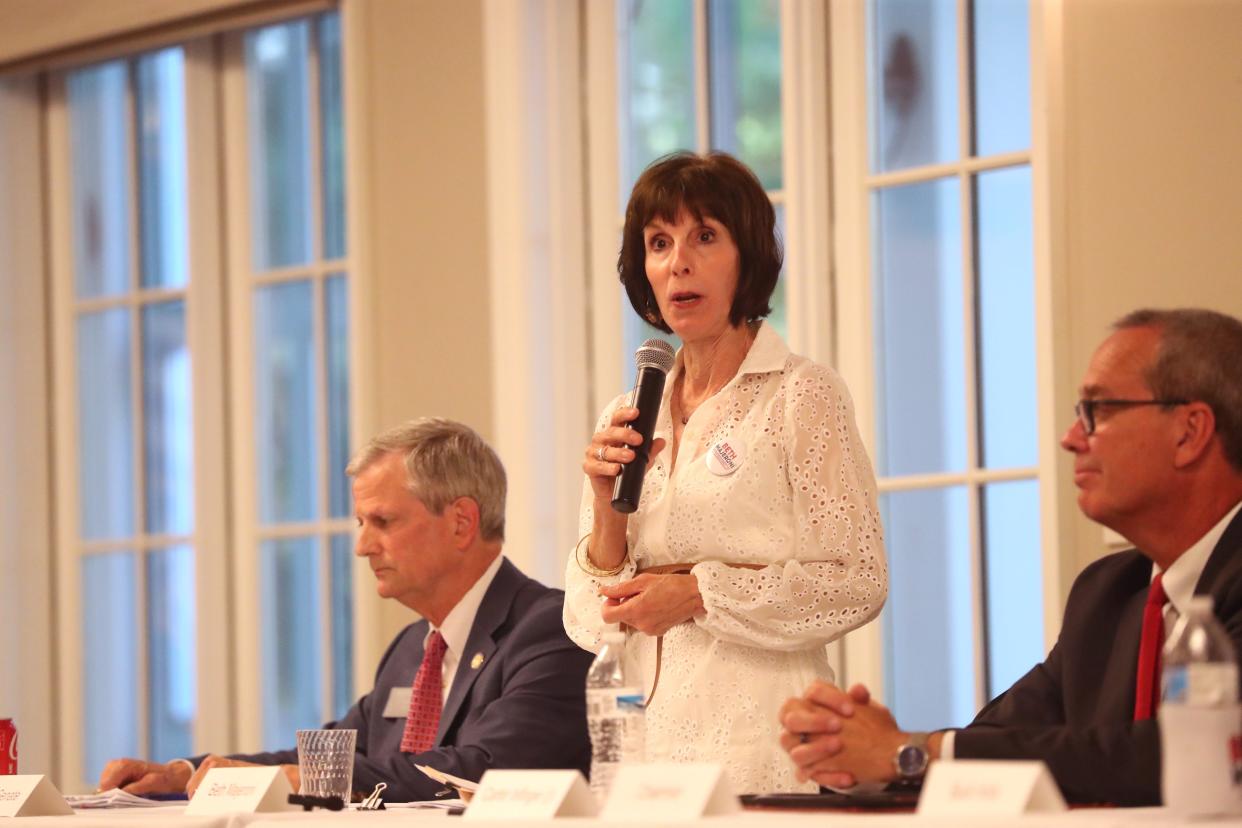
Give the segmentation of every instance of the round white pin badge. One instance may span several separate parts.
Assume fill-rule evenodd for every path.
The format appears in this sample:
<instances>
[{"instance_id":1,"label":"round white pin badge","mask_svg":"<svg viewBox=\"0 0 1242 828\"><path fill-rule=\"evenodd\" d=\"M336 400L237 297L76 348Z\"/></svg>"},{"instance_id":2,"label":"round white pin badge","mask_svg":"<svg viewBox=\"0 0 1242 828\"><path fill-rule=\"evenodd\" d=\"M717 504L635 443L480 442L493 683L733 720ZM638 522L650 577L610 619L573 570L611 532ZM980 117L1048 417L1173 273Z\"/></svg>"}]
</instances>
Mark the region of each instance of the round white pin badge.
<instances>
[{"instance_id":1,"label":"round white pin badge","mask_svg":"<svg viewBox=\"0 0 1242 828\"><path fill-rule=\"evenodd\" d=\"M738 445L727 440L720 440L711 446L706 456L706 463L709 470L715 475L724 476L734 473L744 462L745 458L742 448Z\"/></svg>"}]
</instances>

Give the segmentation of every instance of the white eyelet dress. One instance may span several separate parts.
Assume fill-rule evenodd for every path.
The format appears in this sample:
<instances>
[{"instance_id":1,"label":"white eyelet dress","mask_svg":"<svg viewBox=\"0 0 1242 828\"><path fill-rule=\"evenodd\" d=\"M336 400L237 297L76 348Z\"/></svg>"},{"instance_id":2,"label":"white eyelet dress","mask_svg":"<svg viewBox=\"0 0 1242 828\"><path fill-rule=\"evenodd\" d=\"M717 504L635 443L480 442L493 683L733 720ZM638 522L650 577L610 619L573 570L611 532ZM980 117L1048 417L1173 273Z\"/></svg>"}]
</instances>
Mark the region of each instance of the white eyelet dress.
<instances>
[{"instance_id":1,"label":"white eyelet dress","mask_svg":"<svg viewBox=\"0 0 1242 828\"><path fill-rule=\"evenodd\" d=\"M586 650L598 651L603 628L597 587L630 579L639 568L693 562L706 613L671 629L664 635L658 689L646 713L646 761L723 762L735 792L815 790L815 784L796 782L793 765L779 745L778 710L786 698L800 694L816 678L832 679L824 645L877 617L886 597L888 580L873 473L855 424L852 400L836 372L791 353L779 336L764 322L735 378L697 409L684 429L675 470L670 479L667 447L648 468L638 510L630 516L627 532L629 558L623 571L609 578L586 575L571 555L566 568L565 628L572 639ZM656 638L630 631L626 656L650 690L656 667ZM654 437L672 438L669 397L683 363L680 351L667 382ZM730 474L708 468L707 453L722 445L740 460ZM591 530L593 497L589 481L584 486L580 523L583 535ZM621 395L602 412L597 431L629 396ZM730 567L730 563L761 565L759 569Z\"/></svg>"}]
</instances>

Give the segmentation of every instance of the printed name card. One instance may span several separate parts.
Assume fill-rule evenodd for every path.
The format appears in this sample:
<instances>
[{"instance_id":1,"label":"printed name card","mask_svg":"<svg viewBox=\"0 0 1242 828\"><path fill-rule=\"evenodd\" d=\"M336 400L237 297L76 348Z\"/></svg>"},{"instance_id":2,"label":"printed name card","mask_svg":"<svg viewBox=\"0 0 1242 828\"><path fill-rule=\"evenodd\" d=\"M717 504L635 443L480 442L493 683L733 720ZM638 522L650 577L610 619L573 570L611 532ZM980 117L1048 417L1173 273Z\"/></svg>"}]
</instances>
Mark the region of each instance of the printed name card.
<instances>
[{"instance_id":1,"label":"printed name card","mask_svg":"<svg viewBox=\"0 0 1242 828\"><path fill-rule=\"evenodd\" d=\"M205 815L288 811L298 809L287 801L291 788L283 770L278 766L242 767L213 768L208 771L185 809L185 815Z\"/></svg>"},{"instance_id":2,"label":"printed name card","mask_svg":"<svg viewBox=\"0 0 1242 828\"><path fill-rule=\"evenodd\" d=\"M539 820L557 817L594 817L597 811L596 803L580 772L573 770L488 770L480 781L478 789L470 800L464 815L467 819L522 820Z\"/></svg>"},{"instance_id":3,"label":"printed name card","mask_svg":"<svg viewBox=\"0 0 1242 828\"><path fill-rule=\"evenodd\" d=\"M955 760L935 762L929 766L917 809L918 814L936 816L1016 816L1028 813L1065 811L1066 805L1043 761L999 761Z\"/></svg>"},{"instance_id":4,"label":"printed name card","mask_svg":"<svg viewBox=\"0 0 1242 828\"><path fill-rule=\"evenodd\" d=\"M73 815L73 811L57 788L42 774L26 775L0 775L0 817L50 816Z\"/></svg>"},{"instance_id":5,"label":"printed name card","mask_svg":"<svg viewBox=\"0 0 1242 828\"><path fill-rule=\"evenodd\" d=\"M646 821L686 821L708 816L732 814L740 810L740 802L734 794L721 766L716 764L651 763L645 764L620 765L607 801L601 813L601 818L621 820L634 824Z\"/></svg>"}]
</instances>

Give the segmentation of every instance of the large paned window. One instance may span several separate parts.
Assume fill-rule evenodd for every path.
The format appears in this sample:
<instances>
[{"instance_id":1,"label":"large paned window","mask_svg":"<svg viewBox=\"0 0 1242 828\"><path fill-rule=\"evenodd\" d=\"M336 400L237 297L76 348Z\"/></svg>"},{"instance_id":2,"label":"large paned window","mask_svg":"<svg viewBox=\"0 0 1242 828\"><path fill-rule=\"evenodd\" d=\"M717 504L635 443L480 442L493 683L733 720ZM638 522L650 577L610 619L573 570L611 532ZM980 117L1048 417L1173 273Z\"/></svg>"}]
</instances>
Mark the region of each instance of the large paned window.
<instances>
[{"instance_id":1,"label":"large paned window","mask_svg":"<svg viewBox=\"0 0 1242 828\"><path fill-rule=\"evenodd\" d=\"M927 728L966 724L984 700L998 694L1043 656L1042 579L1037 449L1028 4L1006 0L947 3L906 0L872 0L867 6L868 167L865 182L869 197L876 462L890 564L890 601L884 614L886 697L904 727Z\"/></svg>"},{"instance_id":2,"label":"large paned window","mask_svg":"<svg viewBox=\"0 0 1242 828\"><path fill-rule=\"evenodd\" d=\"M245 149L230 155L237 174L232 199L239 220L234 225L246 255L237 257L234 284L243 298L234 324L250 336L250 358L238 396L244 411L240 443L252 445L251 492L239 506L242 558L249 561L245 583L257 585L262 744L269 748L289 745L292 732L341 714L352 702L352 503L344 470L349 454L346 252L339 19L334 15L266 27L241 35L245 88L228 90L245 101Z\"/></svg>"},{"instance_id":3,"label":"large paned window","mask_svg":"<svg viewBox=\"0 0 1242 828\"><path fill-rule=\"evenodd\" d=\"M94 779L110 756L142 754L163 759L189 754L196 703L195 566L195 532L192 393L186 314L189 279L186 183L186 130L183 50L176 47L134 59L109 62L69 73L64 85L72 182L68 198L72 219L71 286L72 350L61 363L74 365L76 428L72 436L77 470L71 576L80 597L81 669L77 676L83 707L82 775Z\"/></svg>"},{"instance_id":4,"label":"large paned window","mask_svg":"<svg viewBox=\"0 0 1242 828\"><path fill-rule=\"evenodd\" d=\"M57 429L58 571L64 646L59 663L65 727L59 742L65 780L71 790L93 785L107 758L137 755L160 761L201 751L290 746L297 728L317 725L353 702L351 504L344 467L349 455L348 274L339 20L330 13L55 73L51 78L48 111Z\"/></svg>"},{"instance_id":5,"label":"large paned window","mask_svg":"<svg viewBox=\"0 0 1242 828\"><path fill-rule=\"evenodd\" d=\"M646 166L663 155L680 150L703 152L716 148L735 155L755 171L773 203L782 235L785 224L784 157L781 99L781 5L779 0L672 0L668 2L621 0L616 3L618 44L619 224L632 186ZM631 383L634 375L633 352L648 336L675 339L640 320L622 289L622 375ZM783 277L773 298L770 322L785 334L785 293Z\"/></svg>"},{"instance_id":6,"label":"large paned window","mask_svg":"<svg viewBox=\"0 0 1242 828\"><path fill-rule=\"evenodd\" d=\"M782 281L773 321L798 351L835 364L849 382L876 468L890 564L890 598L881 622L850 636L843 653L844 679L877 682L905 727L939 727L967 722L983 701L1006 687L1044 654L1039 463L1037 447L1031 152L1029 6L1019 0L882 0L831 5L831 28L804 3L686 2L617 2L617 210L643 166L668 150L719 147L736 153L759 173L781 215L798 233L786 243L800 257ZM637 321L622 298L622 326L596 318L597 329L622 331L621 362L628 378L630 352L651 330ZM832 89L831 119L818 96L825 85Z\"/></svg>"}]
</instances>

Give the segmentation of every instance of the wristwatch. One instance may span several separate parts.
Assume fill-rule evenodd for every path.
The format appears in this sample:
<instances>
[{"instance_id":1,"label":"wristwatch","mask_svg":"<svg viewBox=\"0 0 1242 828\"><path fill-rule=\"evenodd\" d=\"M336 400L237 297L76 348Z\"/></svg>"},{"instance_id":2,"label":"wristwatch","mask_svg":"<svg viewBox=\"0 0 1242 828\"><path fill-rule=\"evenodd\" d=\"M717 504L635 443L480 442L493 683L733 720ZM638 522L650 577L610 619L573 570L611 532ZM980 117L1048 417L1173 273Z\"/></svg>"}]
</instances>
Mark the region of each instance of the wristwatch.
<instances>
[{"instance_id":1,"label":"wristwatch","mask_svg":"<svg viewBox=\"0 0 1242 828\"><path fill-rule=\"evenodd\" d=\"M909 740L898 748L893 760L899 779L904 780L914 780L921 779L926 771L929 760L927 745L930 733L924 732L914 732L909 734Z\"/></svg>"}]
</instances>

